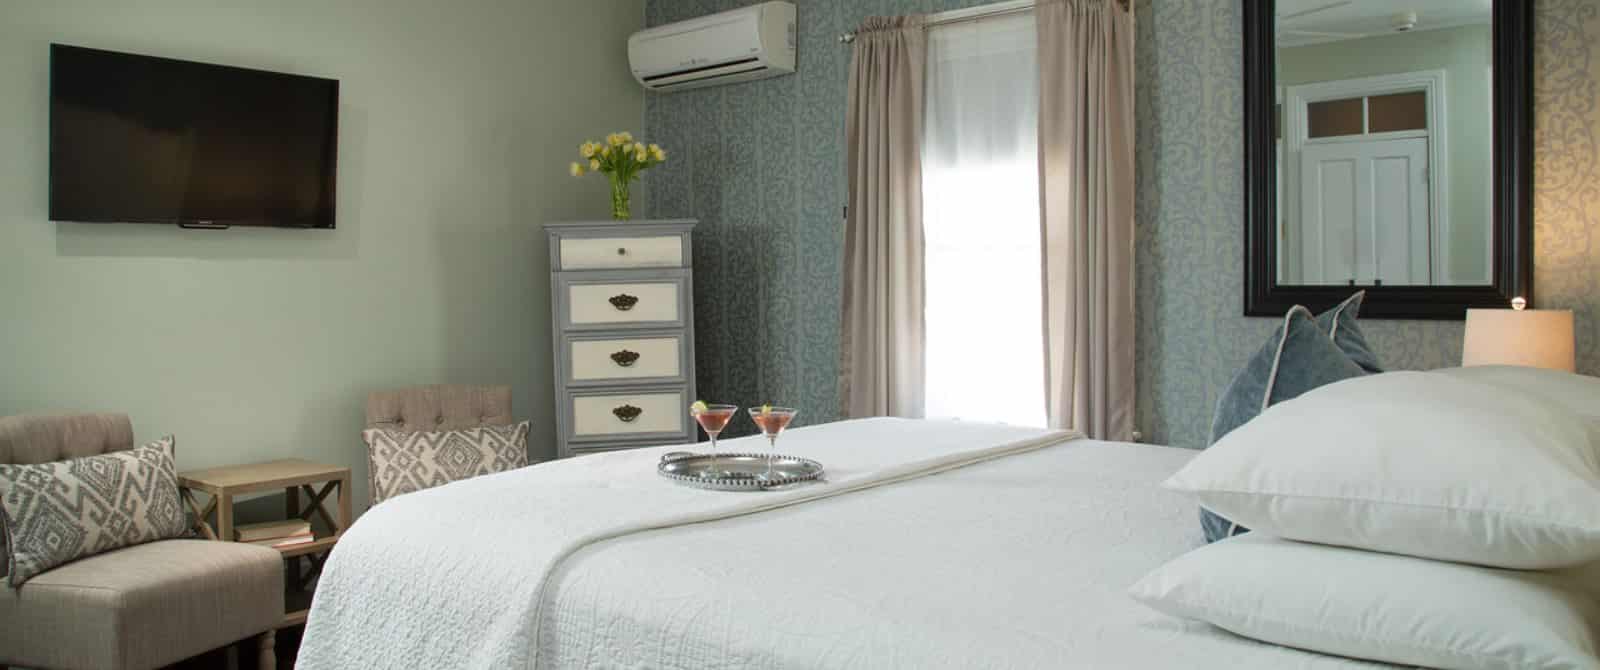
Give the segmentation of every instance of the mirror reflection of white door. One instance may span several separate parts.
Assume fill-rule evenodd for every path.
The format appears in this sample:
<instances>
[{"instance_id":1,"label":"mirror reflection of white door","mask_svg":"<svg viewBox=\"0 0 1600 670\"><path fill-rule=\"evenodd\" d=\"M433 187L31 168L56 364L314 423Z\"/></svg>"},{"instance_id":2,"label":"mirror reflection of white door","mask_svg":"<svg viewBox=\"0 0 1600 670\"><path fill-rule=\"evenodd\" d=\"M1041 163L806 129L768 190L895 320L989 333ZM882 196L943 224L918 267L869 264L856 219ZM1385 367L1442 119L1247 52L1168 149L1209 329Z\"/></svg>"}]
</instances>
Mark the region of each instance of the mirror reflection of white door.
<instances>
[{"instance_id":1,"label":"mirror reflection of white door","mask_svg":"<svg viewBox=\"0 0 1600 670\"><path fill-rule=\"evenodd\" d=\"M1307 143L1300 150L1300 279L1303 284L1412 285L1430 283L1428 164L1428 140L1424 138Z\"/></svg>"}]
</instances>

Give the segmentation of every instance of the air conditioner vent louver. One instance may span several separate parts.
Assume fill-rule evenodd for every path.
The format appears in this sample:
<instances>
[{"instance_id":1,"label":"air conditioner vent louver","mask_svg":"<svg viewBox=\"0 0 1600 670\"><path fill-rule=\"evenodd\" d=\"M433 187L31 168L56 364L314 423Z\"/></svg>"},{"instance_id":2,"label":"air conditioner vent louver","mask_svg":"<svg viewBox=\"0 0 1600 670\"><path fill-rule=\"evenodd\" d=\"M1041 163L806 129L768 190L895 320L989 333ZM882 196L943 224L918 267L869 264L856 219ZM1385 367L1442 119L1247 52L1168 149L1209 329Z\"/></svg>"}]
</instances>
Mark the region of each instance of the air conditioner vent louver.
<instances>
[{"instance_id":1,"label":"air conditioner vent louver","mask_svg":"<svg viewBox=\"0 0 1600 670\"><path fill-rule=\"evenodd\" d=\"M764 66L758 66L754 68L720 73L677 82L665 82L654 85L655 90L666 90L670 88L682 86L686 87L701 86L720 83L717 79L742 75L747 75L764 72L770 69ZM749 76L739 81L754 80L765 76Z\"/></svg>"},{"instance_id":2,"label":"air conditioner vent louver","mask_svg":"<svg viewBox=\"0 0 1600 670\"><path fill-rule=\"evenodd\" d=\"M760 63L759 59L753 58L747 58L727 63L691 68L663 73L643 78L644 82L654 82L664 79L704 73L714 70L721 70L725 68L753 63ZM765 65L758 65L760 69L765 69ZM713 77L721 73L713 73Z\"/></svg>"},{"instance_id":3,"label":"air conditioner vent louver","mask_svg":"<svg viewBox=\"0 0 1600 670\"><path fill-rule=\"evenodd\" d=\"M789 2L775 1L640 31L631 36L628 43L631 68L636 79L649 90L676 91L706 86L747 81L792 73L795 68L795 46L793 40L796 16L795 6Z\"/></svg>"}]
</instances>

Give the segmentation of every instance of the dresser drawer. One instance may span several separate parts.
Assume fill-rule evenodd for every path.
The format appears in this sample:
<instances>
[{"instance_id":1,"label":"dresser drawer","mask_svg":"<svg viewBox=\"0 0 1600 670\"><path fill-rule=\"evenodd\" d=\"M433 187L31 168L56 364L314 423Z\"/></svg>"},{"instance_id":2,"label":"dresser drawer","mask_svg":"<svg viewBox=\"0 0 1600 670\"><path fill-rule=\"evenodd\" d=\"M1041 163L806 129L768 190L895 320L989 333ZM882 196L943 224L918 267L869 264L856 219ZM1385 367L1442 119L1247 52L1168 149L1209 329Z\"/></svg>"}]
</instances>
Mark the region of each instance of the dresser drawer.
<instances>
[{"instance_id":1,"label":"dresser drawer","mask_svg":"<svg viewBox=\"0 0 1600 670\"><path fill-rule=\"evenodd\" d=\"M642 437L648 435L660 435L665 439L678 438L688 432L688 401L682 388L671 388L664 390L657 390L622 393L570 394L568 424L572 441Z\"/></svg>"},{"instance_id":2,"label":"dresser drawer","mask_svg":"<svg viewBox=\"0 0 1600 670\"><path fill-rule=\"evenodd\" d=\"M687 251L684 246L685 238L682 234L662 236L611 237L564 237L559 240L559 269L564 271L602 269L672 268L686 267Z\"/></svg>"},{"instance_id":3,"label":"dresser drawer","mask_svg":"<svg viewBox=\"0 0 1600 670\"><path fill-rule=\"evenodd\" d=\"M568 337L565 349L567 356L565 360L568 383L580 385L588 383L613 383L633 381L684 381L688 355L685 337L679 333L629 337Z\"/></svg>"},{"instance_id":4,"label":"dresser drawer","mask_svg":"<svg viewBox=\"0 0 1600 670\"><path fill-rule=\"evenodd\" d=\"M561 278L558 292L562 305L562 325L563 329L628 328L652 328L683 327L688 309L688 285L685 277L667 277L646 279Z\"/></svg>"}]
</instances>

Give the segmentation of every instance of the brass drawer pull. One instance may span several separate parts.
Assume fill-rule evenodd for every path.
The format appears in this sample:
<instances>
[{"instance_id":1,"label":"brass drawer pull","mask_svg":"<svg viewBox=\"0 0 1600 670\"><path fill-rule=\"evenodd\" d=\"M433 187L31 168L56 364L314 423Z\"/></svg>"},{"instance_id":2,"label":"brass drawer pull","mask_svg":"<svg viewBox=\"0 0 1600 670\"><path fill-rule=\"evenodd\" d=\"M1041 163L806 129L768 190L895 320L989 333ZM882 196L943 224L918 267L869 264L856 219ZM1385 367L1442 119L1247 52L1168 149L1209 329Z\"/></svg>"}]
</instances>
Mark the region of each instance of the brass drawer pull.
<instances>
[{"instance_id":1,"label":"brass drawer pull","mask_svg":"<svg viewBox=\"0 0 1600 670\"><path fill-rule=\"evenodd\" d=\"M639 299L635 296L627 294L620 294L609 298L609 302L619 311L627 311L632 309L637 303Z\"/></svg>"},{"instance_id":2,"label":"brass drawer pull","mask_svg":"<svg viewBox=\"0 0 1600 670\"><path fill-rule=\"evenodd\" d=\"M637 419L643 412L641 408L627 404L617 407L612 410L613 414L620 420L626 423L630 423Z\"/></svg>"},{"instance_id":3,"label":"brass drawer pull","mask_svg":"<svg viewBox=\"0 0 1600 670\"><path fill-rule=\"evenodd\" d=\"M624 349L610 354L610 358L620 367L632 367L641 355L636 352Z\"/></svg>"}]
</instances>

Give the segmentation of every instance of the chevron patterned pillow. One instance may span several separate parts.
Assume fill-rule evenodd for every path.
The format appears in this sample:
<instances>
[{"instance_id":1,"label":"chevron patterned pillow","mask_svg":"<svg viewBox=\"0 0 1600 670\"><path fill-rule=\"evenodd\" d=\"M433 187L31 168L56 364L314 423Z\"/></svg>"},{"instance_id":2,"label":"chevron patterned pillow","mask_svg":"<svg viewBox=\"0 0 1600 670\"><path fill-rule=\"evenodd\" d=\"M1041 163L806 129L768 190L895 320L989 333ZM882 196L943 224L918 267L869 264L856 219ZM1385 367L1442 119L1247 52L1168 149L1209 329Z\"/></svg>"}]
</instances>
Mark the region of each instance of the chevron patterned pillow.
<instances>
[{"instance_id":1,"label":"chevron patterned pillow","mask_svg":"<svg viewBox=\"0 0 1600 670\"><path fill-rule=\"evenodd\" d=\"M525 421L517 424L437 432L406 432L383 429L367 429L361 434L368 445L370 482L374 505L395 496L481 475L513 470L527 465L527 435L530 423Z\"/></svg>"},{"instance_id":2,"label":"chevron patterned pillow","mask_svg":"<svg viewBox=\"0 0 1600 670\"><path fill-rule=\"evenodd\" d=\"M190 530L180 502L174 459L174 438L169 436L134 449L62 461L26 465L0 464L0 510L7 539L8 581L16 588L32 577L68 562L119 548L153 541L186 536Z\"/></svg>"}]
</instances>

